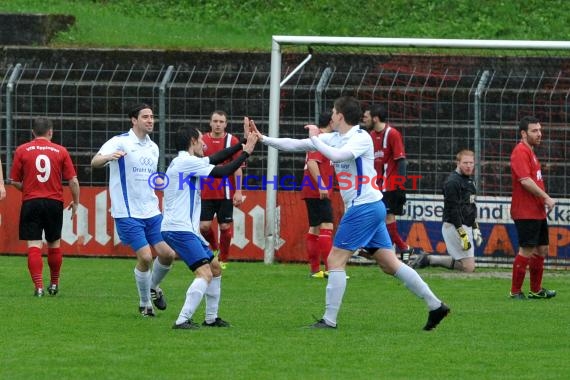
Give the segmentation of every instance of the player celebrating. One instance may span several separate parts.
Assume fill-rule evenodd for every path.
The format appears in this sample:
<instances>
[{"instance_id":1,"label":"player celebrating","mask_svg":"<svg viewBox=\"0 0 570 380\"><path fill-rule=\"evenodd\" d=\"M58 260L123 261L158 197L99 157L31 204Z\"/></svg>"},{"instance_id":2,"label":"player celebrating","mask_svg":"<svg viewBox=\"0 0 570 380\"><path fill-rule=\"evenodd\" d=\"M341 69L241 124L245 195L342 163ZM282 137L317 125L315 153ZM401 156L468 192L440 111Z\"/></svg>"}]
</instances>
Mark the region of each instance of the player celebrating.
<instances>
[{"instance_id":1,"label":"player celebrating","mask_svg":"<svg viewBox=\"0 0 570 380\"><path fill-rule=\"evenodd\" d=\"M139 104L128 113L132 126L129 132L114 137L107 141L93 158L91 164L95 168L110 167L109 184L111 203L111 210L121 242L131 247L137 256L137 263L134 270L135 281L139 295L139 313L145 317L154 317L155 313L151 301L160 310L166 309L167 305L163 292L159 285L170 270L175 256L174 252L164 241L160 232L162 217L159 207L158 198L149 183L149 175L157 171L159 149L149 136L154 129L154 114L151 106L147 104ZM153 261L151 244L157 253L157 258Z\"/></svg>"},{"instance_id":2,"label":"player celebrating","mask_svg":"<svg viewBox=\"0 0 570 380\"><path fill-rule=\"evenodd\" d=\"M346 211L341 220L333 242L333 248L328 258L329 274L326 290L325 315L311 327L315 328L336 328L338 315L347 283L345 268L348 260L354 251L361 247L365 247L383 271L398 278L411 291L424 300L429 310L428 320L423 330L433 330L448 314L451 309L436 297L429 287L414 270L399 260L396 256L385 224L386 210L382 200L382 194L373 184L359 179L375 177L373 143L370 135L358 126L362 113L359 100L347 96L336 99L332 112L333 133L320 134L316 125L304 126L309 132L309 139L274 138L266 137L255 131L263 143L281 150L292 151L308 151L317 150L333 162L337 173L343 172L346 178L351 178L355 186L340 189Z\"/></svg>"},{"instance_id":3,"label":"player celebrating","mask_svg":"<svg viewBox=\"0 0 570 380\"><path fill-rule=\"evenodd\" d=\"M171 163L165 175L174 182L164 190L164 218L161 228L162 235L167 242L194 273L195 277L187 290L184 304L172 329L194 329L199 327L191 319L205 294L206 299L206 313L203 327L230 327L229 323L218 316L218 312L221 290L221 270L218 260L208 248L207 243L200 233L199 226L201 200L199 188L201 177L212 177L221 178L232 174L242 165L252 152L257 141L257 136L250 133L244 146L239 143L206 157L203 151L204 143L201 132L189 125L178 129L176 136L176 147L178 154ZM223 162L243 149L238 157L226 165L214 166L216 164Z\"/></svg>"}]
</instances>

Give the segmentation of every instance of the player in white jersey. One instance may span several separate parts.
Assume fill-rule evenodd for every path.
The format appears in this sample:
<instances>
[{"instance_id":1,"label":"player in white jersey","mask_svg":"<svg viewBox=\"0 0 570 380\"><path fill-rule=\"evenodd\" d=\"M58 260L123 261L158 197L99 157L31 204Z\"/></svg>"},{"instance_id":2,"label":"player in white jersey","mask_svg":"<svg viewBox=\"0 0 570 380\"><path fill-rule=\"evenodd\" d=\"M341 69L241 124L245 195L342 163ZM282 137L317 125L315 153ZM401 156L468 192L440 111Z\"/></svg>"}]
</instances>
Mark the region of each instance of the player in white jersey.
<instances>
[{"instance_id":1,"label":"player in white jersey","mask_svg":"<svg viewBox=\"0 0 570 380\"><path fill-rule=\"evenodd\" d=\"M433 330L449 312L449 307L440 301L416 272L396 257L385 223L386 211L380 190L375 185L373 142L369 134L359 128L358 124L362 113L359 101L353 97L344 96L337 99L332 110L333 133L319 134L318 127L314 125L304 126L309 132L309 139L270 138L262 135L252 122L252 129L264 144L286 151L304 151L317 150L333 162L346 209L337 229L332 250L328 258L329 274L326 292L326 306L323 318L310 326L314 328L336 328L338 314L346 287L346 263L354 251L364 246L385 273L393 275L403 282L409 290L425 301L429 311L428 320L423 330Z\"/></svg>"},{"instance_id":2,"label":"player in white jersey","mask_svg":"<svg viewBox=\"0 0 570 380\"><path fill-rule=\"evenodd\" d=\"M184 126L177 131L175 142L178 153L169 166L165 179L168 184L164 190L164 217L161 230L165 240L194 273L195 277L187 290L184 304L172 329L194 329L200 327L191 319L204 296L206 300L205 320L201 325L212 327L230 327L229 323L218 316L218 312L221 290L221 265L200 233L201 197L201 177L223 178L233 174L251 154L257 141L257 134L249 134L245 145L237 144L205 157L203 150L204 144L202 133L194 127ZM231 157L243 148L242 154L226 165L215 166Z\"/></svg>"},{"instance_id":3,"label":"player in white jersey","mask_svg":"<svg viewBox=\"0 0 570 380\"><path fill-rule=\"evenodd\" d=\"M160 212L158 199L148 179L157 171L159 149L149 136L154 127L154 117L152 107L146 104L139 104L128 113L133 127L128 132L112 138L105 143L93 158L91 164L95 168L110 167L109 186L111 202L111 213L114 219L118 234L122 243L130 246L136 252L137 262L134 272L139 296L139 311L143 316L154 317L153 303L160 310L166 309L166 302L162 289L158 286L171 268L175 255L174 251L165 243L160 232L162 217ZM157 258L153 261L151 244L157 253Z\"/></svg>"}]
</instances>

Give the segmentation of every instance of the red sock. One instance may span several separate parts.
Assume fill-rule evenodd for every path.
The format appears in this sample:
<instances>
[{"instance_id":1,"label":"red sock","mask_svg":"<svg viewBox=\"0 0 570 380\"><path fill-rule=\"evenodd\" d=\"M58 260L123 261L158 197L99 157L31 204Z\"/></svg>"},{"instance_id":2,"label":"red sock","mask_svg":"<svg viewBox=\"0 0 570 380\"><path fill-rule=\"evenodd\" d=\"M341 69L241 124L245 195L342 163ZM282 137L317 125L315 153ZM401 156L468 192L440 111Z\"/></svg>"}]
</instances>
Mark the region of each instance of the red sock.
<instances>
[{"instance_id":1,"label":"red sock","mask_svg":"<svg viewBox=\"0 0 570 380\"><path fill-rule=\"evenodd\" d=\"M522 287L526 273L526 268L529 263L529 258L519 254L515 258L513 263L512 274L512 278L511 293L513 294L521 292Z\"/></svg>"},{"instance_id":2,"label":"red sock","mask_svg":"<svg viewBox=\"0 0 570 380\"><path fill-rule=\"evenodd\" d=\"M328 266L327 262L329 254L332 248L332 229L326 229L320 228L319 243L320 255L325 265L325 270L328 270Z\"/></svg>"},{"instance_id":3,"label":"red sock","mask_svg":"<svg viewBox=\"0 0 570 380\"><path fill-rule=\"evenodd\" d=\"M225 262L228 260L229 252L232 236L232 227L229 228L224 230L220 230L220 251L219 260Z\"/></svg>"},{"instance_id":4,"label":"red sock","mask_svg":"<svg viewBox=\"0 0 570 380\"><path fill-rule=\"evenodd\" d=\"M50 283L58 285L59 283L59 279L61 267L62 266L63 256L60 248L48 248L48 263L50 270Z\"/></svg>"},{"instance_id":5,"label":"red sock","mask_svg":"<svg viewBox=\"0 0 570 380\"><path fill-rule=\"evenodd\" d=\"M396 221L391 223L386 225L388 232L392 241L396 246L399 250L406 250L408 249L408 245L403 241L398 232Z\"/></svg>"},{"instance_id":6,"label":"red sock","mask_svg":"<svg viewBox=\"0 0 570 380\"><path fill-rule=\"evenodd\" d=\"M43 288L43 280L42 276L43 268L42 252L40 248L36 247L28 247L28 267L31 278L34 283L36 289Z\"/></svg>"},{"instance_id":7,"label":"red sock","mask_svg":"<svg viewBox=\"0 0 570 380\"><path fill-rule=\"evenodd\" d=\"M211 228L201 233L204 237L209 243L212 250L212 251L219 250L219 247L217 239L217 235L212 226L209 227Z\"/></svg>"},{"instance_id":8,"label":"red sock","mask_svg":"<svg viewBox=\"0 0 570 380\"><path fill-rule=\"evenodd\" d=\"M544 263L545 257L538 255L532 255L529 261L530 283L530 290L535 293L540 291L542 288L542 282L544 267Z\"/></svg>"},{"instance_id":9,"label":"red sock","mask_svg":"<svg viewBox=\"0 0 570 380\"><path fill-rule=\"evenodd\" d=\"M308 256L308 260L310 268L311 273L315 273L320 270L319 247L319 235L312 234L307 232L305 236L306 242L306 248Z\"/></svg>"}]
</instances>

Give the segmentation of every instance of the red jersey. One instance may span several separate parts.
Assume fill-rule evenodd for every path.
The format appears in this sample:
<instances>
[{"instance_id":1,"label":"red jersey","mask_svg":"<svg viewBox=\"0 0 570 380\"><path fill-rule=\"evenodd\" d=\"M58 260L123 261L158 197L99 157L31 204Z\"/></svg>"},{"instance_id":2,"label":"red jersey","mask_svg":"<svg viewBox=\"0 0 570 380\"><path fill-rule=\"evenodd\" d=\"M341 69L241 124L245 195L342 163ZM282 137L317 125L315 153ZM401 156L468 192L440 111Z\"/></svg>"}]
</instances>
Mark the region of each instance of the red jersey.
<instances>
[{"instance_id":1,"label":"red jersey","mask_svg":"<svg viewBox=\"0 0 570 380\"><path fill-rule=\"evenodd\" d=\"M202 180L201 193L201 199L233 199L236 187L235 177L233 174L225 178L210 178ZM212 137L210 132L203 135L204 147L204 155L207 156L239 143L238 138L227 132L223 137L218 138ZM232 159L229 159L222 163L222 165L227 163L236 158L241 154L241 152L237 152Z\"/></svg>"},{"instance_id":2,"label":"red jersey","mask_svg":"<svg viewBox=\"0 0 570 380\"><path fill-rule=\"evenodd\" d=\"M302 199L311 198L320 199L319 189L327 189L329 194L329 199L332 195L333 183L334 168L331 161L318 151L307 152L306 157L303 178L301 185L301 193ZM319 169L320 175L318 184L314 179L310 173L306 164L311 160L316 161Z\"/></svg>"},{"instance_id":3,"label":"red jersey","mask_svg":"<svg viewBox=\"0 0 570 380\"><path fill-rule=\"evenodd\" d=\"M391 191L396 189L391 188L382 189L383 181L388 184L400 183L394 180L393 176L397 176L397 160L406 157L403 140L400 132L388 124L386 124L384 129L380 132L373 130L370 131L374 146L374 155L375 159L374 163L378 178L377 185L383 190Z\"/></svg>"},{"instance_id":4,"label":"red jersey","mask_svg":"<svg viewBox=\"0 0 570 380\"><path fill-rule=\"evenodd\" d=\"M546 218L545 204L543 199L528 192L522 185L520 181L528 177L535 182L540 189L545 190L540 164L533 150L524 143L521 142L516 145L511 155L510 162L512 177L512 183L511 216L513 220L528 219L541 220Z\"/></svg>"},{"instance_id":5,"label":"red jersey","mask_svg":"<svg viewBox=\"0 0 570 380\"><path fill-rule=\"evenodd\" d=\"M56 200L63 202L63 191L62 180L70 180L76 176L76 172L67 149L44 138L37 138L32 141L21 145L16 150L13 164L10 174L10 179L14 181L22 183L23 201L38 198L44 198Z\"/></svg>"}]
</instances>

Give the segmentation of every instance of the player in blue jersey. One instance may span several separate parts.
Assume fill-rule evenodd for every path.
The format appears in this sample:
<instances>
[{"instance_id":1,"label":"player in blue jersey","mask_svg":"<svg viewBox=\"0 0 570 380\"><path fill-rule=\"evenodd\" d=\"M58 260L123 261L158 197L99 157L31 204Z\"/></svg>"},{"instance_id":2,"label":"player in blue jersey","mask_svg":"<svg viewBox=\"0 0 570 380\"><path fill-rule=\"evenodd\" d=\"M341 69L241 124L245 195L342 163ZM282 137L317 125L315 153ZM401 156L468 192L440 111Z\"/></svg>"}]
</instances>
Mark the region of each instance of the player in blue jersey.
<instances>
[{"instance_id":1,"label":"player in blue jersey","mask_svg":"<svg viewBox=\"0 0 570 380\"><path fill-rule=\"evenodd\" d=\"M362 111L359 101L353 97L343 96L335 100L332 112L333 133L320 134L317 126L311 125L304 126L309 132L309 139L272 138L263 136L253 124L252 128L264 144L284 151L308 151L317 150L333 162L337 177L342 177L341 195L344 201L346 211L341 220L334 238L332 250L328 258L329 274L326 290L326 305L324 317L311 326L314 328L336 328L338 315L347 283L345 270L347 262L355 250L363 246L384 272L394 276L404 283L409 290L425 301L429 310L428 319L423 330L433 330L450 311L449 307L436 297L417 272L399 260L396 256L385 224L386 210L382 200L382 193L375 184L375 177L373 141L368 133L359 127Z\"/></svg>"},{"instance_id":2,"label":"player in blue jersey","mask_svg":"<svg viewBox=\"0 0 570 380\"><path fill-rule=\"evenodd\" d=\"M257 135L250 133L244 146L239 143L204 157L204 142L202 133L196 128L189 126L184 126L177 131L175 142L178 153L169 166L166 175L169 184L164 191L164 217L161 230L165 240L194 273L195 277L187 290L184 304L172 329L195 329L199 326L191 320L204 295L206 300L205 320L202 325L208 327L229 327L229 323L218 316L218 312L221 290L221 265L208 246L208 242L200 233L201 199L201 178L206 177L222 178L230 176L239 169L252 152L257 141ZM236 157L226 165L214 166L232 157ZM241 150L241 155L233 156Z\"/></svg>"},{"instance_id":3,"label":"player in blue jersey","mask_svg":"<svg viewBox=\"0 0 570 380\"><path fill-rule=\"evenodd\" d=\"M165 243L160 232L162 217L159 207L159 200L154 190L149 184L149 176L157 171L159 149L149 136L154 128L154 117L152 107L147 104L139 104L128 113L133 127L126 133L113 137L104 144L93 158L91 164L95 168L110 167L109 188L111 203L111 213L114 219L118 234L122 243L130 246L136 252L137 262L134 272L140 300L139 311L143 316L154 317L153 303L160 310L166 309L166 302L162 289L158 286L171 268L175 255L174 251ZM151 245L157 253L157 258L153 261Z\"/></svg>"}]
</instances>

